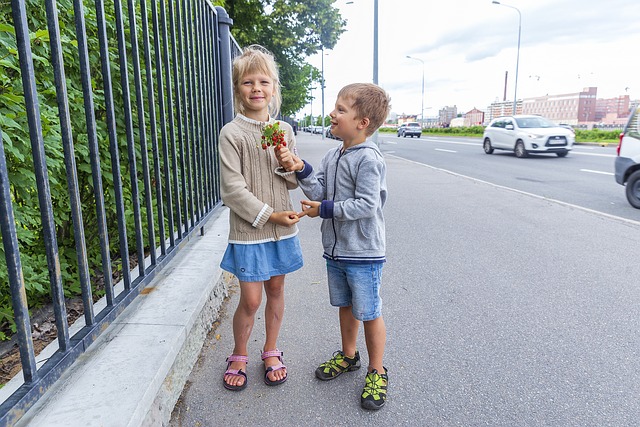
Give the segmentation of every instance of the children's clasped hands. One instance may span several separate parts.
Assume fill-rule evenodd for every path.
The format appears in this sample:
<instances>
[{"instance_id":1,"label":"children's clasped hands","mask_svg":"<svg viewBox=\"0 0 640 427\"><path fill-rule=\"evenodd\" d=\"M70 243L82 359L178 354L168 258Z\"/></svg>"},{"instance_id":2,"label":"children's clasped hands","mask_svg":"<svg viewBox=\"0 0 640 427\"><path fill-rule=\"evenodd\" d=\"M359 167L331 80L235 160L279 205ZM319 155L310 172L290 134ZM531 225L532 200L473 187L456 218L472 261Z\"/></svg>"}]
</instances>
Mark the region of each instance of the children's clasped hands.
<instances>
[{"instance_id":1,"label":"children's clasped hands","mask_svg":"<svg viewBox=\"0 0 640 427\"><path fill-rule=\"evenodd\" d=\"M304 167L304 163L300 158L296 156L286 147L280 146L275 149L275 155L280 165L287 171L301 171ZM298 219L304 216L315 217L319 216L321 202L314 201L302 200L301 203L302 207L302 211L296 214Z\"/></svg>"}]
</instances>

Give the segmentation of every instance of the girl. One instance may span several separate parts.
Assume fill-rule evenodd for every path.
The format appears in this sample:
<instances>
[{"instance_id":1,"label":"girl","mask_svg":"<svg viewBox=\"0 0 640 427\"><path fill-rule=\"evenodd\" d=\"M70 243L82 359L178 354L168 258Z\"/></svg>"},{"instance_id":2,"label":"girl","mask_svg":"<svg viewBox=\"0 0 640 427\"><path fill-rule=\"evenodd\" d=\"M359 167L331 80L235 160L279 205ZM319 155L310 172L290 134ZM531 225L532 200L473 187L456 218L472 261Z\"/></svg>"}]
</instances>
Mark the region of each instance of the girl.
<instances>
[{"instance_id":1,"label":"girl","mask_svg":"<svg viewBox=\"0 0 640 427\"><path fill-rule=\"evenodd\" d=\"M244 389L247 384L246 365L248 361L247 344L254 324L255 314L261 303L263 286L266 294L265 318L266 338L262 355L265 367L264 381L268 385L279 385L287 380L287 371L276 344L284 312L284 275L302 267L303 262L296 224L299 220L290 200L289 190L298 187L294 172L275 172L279 165L272 148L263 143L264 135L273 132L266 127L275 123L273 116L277 115L281 102L278 72L273 55L261 46L254 45L246 48L242 54L234 60L232 78L236 117L222 128L220 135L221 193L223 203L230 208L230 223L229 242L220 267L234 274L240 281L240 299L233 318L234 346L233 354L227 358L227 368L223 379L225 388L236 391ZM277 125L285 134L277 139L294 151L295 145L292 127L283 121Z\"/></svg>"}]
</instances>

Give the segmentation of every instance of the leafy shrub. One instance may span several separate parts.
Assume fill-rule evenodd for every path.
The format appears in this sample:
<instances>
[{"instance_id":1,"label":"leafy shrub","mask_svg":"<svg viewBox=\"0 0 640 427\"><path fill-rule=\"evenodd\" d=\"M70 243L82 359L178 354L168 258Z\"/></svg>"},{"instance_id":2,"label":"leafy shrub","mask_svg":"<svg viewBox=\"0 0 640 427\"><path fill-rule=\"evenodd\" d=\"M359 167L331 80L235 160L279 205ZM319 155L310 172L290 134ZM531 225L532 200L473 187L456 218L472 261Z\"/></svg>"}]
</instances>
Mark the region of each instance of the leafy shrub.
<instances>
[{"instance_id":1,"label":"leafy shrub","mask_svg":"<svg viewBox=\"0 0 640 427\"><path fill-rule=\"evenodd\" d=\"M49 277L27 118L10 2L0 0L0 127L2 131L21 258L29 307L33 308L49 302ZM53 72L50 60L50 44L44 5L39 1L27 0L27 14L42 129L60 265L65 296L70 297L80 293L74 231L72 220ZM71 0L58 0L60 36L64 61L78 180L90 273L95 281L101 270L100 244L97 223L78 51L78 43L75 33L73 6ZM95 8L92 3L84 7L91 77L107 220L108 236L115 270L121 269L114 186L109 144ZM114 2L106 0L105 9L118 144L129 252L135 252L134 218L124 115L124 102L115 31ZM143 234L143 242L147 242L146 210L143 197L141 152L133 75L126 5L123 10L134 131ZM0 243L0 340L7 339L15 330L3 247ZM137 23L144 95L148 82L144 67L141 22ZM149 134L149 106L145 110L145 134ZM151 163L151 181L164 178L154 177ZM128 253L124 264L128 269ZM148 138L147 149L152 147ZM94 289L99 296L103 291ZM150 46L154 58L152 39ZM156 86L155 100L159 96ZM137 14L139 22L140 11L138 6Z\"/></svg>"}]
</instances>

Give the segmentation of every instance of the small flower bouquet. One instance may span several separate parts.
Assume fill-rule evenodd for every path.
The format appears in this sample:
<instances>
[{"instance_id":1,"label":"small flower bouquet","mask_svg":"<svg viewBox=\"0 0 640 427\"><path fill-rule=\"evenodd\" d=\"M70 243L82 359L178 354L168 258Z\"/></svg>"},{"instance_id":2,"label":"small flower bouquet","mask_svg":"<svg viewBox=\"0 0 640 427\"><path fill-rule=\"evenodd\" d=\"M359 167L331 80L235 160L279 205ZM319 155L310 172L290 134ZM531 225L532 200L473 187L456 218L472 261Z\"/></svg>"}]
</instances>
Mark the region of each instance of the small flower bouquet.
<instances>
[{"instance_id":1,"label":"small flower bouquet","mask_svg":"<svg viewBox=\"0 0 640 427\"><path fill-rule=\"evenodd\" d=\"M271 146L277 148L281 145L286 147L286 142L284 138L284 131L280 129L278 121L272 124L268 124L263 128L262 132L261 141L261 145L264 150Z\"/></svg>"}]
</instances>

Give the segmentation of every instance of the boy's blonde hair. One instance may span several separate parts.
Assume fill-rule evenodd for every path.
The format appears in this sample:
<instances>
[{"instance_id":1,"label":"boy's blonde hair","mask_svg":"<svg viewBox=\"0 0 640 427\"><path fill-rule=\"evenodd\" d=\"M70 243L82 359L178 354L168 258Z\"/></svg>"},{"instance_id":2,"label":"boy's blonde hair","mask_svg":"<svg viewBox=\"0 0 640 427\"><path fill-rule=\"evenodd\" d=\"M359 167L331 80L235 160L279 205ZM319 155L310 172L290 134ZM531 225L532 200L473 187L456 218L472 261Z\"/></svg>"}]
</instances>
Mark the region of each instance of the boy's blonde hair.
<instances>
[{"instance_id":1,"label":"boy's blonde hair","mask_svg":"<svg viewBox=\"0 0 640 427\"><path fill-rule=\"evenodd\" d=\"M353 107L356 112L359 119L368 118L370 123L366 130L366 135L371 136L384 122L388 116L391 107L389 95L382 88L375 84L369 83L353 83L342 88L337 96L343 98L353 101Z\"/></svg>"},{"instance_id":2,"label":"boy's blonde hair","mask_svg":"<svg viewBox=\"0 0 640 427\"><path fill-rule=\"evenodd\" d=\"M248 74L255 73L261 73L270 77L273 81L274 88L272 99L269 106L269 113L272 117L276 117L279 113L281 104L281 97L279 75L278 68L272 53L265 48L259 45L252 45L245 47L242 54L234 58L232 72L234 107L236 113L244 114L244 106L241 101L239 90L242 78Z\"/></svg>"}]
</instances>

